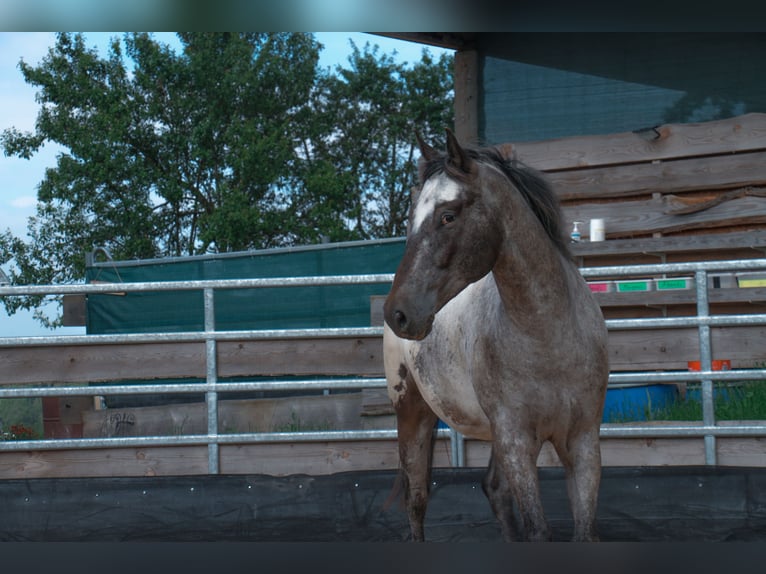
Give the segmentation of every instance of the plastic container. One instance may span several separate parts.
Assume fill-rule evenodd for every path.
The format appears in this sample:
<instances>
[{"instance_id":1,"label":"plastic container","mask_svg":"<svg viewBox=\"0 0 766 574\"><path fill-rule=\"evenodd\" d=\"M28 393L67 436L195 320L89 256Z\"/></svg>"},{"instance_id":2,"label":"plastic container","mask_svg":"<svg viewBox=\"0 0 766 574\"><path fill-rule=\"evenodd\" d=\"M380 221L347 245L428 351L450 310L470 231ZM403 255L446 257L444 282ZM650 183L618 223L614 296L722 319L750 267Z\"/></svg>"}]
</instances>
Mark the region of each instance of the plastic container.
<instances>
[{"instance_id":1,"label":"plastic container","mask_svg":"<svg viewBox=\"0 0 766 574\"><path fill-rule=\"evenodd\" d=\"M766 274L755 272L750 273L738 273L737 278L738 286L741 288L762 287L766 287Z\"/></svg>"},{"instance_id":2,"label":"plastic container","mask_svg":"<svg viewBox=\"0 0 766 574\"><path fill-rule=\"evenodd\" d=\"M708 284L709 288L738 288L737 276L733 273L724 273L722 274L708 275Z\"/></svg>"},{"instance_id":3,"label":"plastic container","mask_svg":"<svg viewBox=\"0 0 766 574\"><path fill-rule=\"evenodd\" d=\"M604 219L600 218L595 219L590 219L590 225L589 240L592 242L600 242L605 240L605 224Z\"/></svg>"},{"instance_id":4,"label":"plastic container","mask_svg":"<svg viewBox=\"0 0 766 574\"><path fill-rule=\"evenodd\" d=\"M681 290L692 289L695 284L694 278L669 278L665 279L655 279L655 286L656 290L664 291L667 290Z\"/></svg>"},{"instance_id":5,"label":"plastic container","mask_svg":"<svg viewBox=\"0 0 766 574\"><path fill-rule=\"evenodd\" d=\"M611 387L607 390L602 421L607 422L642 421L648 419L647 414L667 406L677 399L678 389L675 384L636 384L634 385L623 385Z\"/></svg>"},{"instance_id":6,"label":"plastic container","mask_svg":"<svg viewBox=\"0 0 766 574\"><path fill-rule=\"evenodd\" d=\"M653 291L654 281L650 279L644 280L636 280L616 281L616 288L617 292L634 292Z\"/></svg>"},{"instance_id":7,"label":"plastic container","mask_svg":"<svg viewBox=\"0 0 766 574\"><path fill-rule=\"evenodd\" d=\"M592 292L614 292L614 281L594 281L592 282L588 282L588 285Z\"/></svg>"},{"instance_id":8,"label":"plastic container","mask_svg":"<svg viewBox=\"0 0 766 574\"><path fill-rule=\"evenodd\" d=\"M727 371L731 369L731 360L711 360L712 371ZM689 371L696 372L701 371L701 361L688 361L687 365Z\"/></svg>"}]
</instances>

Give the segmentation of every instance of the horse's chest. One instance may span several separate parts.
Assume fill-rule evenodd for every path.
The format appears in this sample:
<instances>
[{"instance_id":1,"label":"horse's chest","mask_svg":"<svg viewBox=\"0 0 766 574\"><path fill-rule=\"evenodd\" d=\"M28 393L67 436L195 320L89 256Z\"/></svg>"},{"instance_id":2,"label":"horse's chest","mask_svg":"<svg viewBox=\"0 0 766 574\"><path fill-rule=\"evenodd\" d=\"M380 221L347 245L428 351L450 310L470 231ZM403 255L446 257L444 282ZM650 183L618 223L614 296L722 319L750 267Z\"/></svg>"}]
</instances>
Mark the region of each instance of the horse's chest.
<instances>
[{"instance_id":1,"label":"horse's chest","mask_svg":"<svg viewBox=\"0 0 766 574\"><path fill-rule=\"evenodd\" d=\"M484 375L476 371L482 366L476 362L481 353L478 347L486 345L486 336L482 329L487 325L480 322L466 322L460 318L464 318L467 311L465 307L473 294L471 289L455 298L437 315L432 333L421 342L403 341L407 364L415 378L422 395L437 415L451 426L469 436L484 438L489 432L489 422L481 405L475 389L475 379Z\"/></svg>"}]
</instances>

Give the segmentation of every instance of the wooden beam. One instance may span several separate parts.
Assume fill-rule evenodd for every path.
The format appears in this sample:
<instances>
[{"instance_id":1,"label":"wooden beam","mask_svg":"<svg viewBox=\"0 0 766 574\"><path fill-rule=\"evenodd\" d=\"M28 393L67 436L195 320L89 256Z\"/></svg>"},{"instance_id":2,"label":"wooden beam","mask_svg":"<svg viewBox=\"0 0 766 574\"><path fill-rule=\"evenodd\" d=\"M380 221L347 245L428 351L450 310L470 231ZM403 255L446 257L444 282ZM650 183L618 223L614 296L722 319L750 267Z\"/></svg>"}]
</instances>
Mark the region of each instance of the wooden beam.
<instances>
[{"instance_id":1,"label":"wooden beam","mask_svg":"<svg viewBox=\"0 0 766 574\"><path fill-rule=\"evenodd\" d=\"M16 384L39 383L45 384L66 383L81 383L107 381L182 377L205 377L205 343L159 343L151 344L34 346L0 347L0 384Z\"/></svg>"},{"instance_id":2,"label":"wooden beam","mask_svg":"<svg viewBox=\"0 0 766 574\"><path fill-rule=\"evenodd\" d=\"M186 476L207 474L207 448L203 446L129 448L20 452L4 452L0 457L0 480L17 479L89 477ZM398 466L398 448L395 440L307 443L270 443L220 446L220 472L227 475L260 474L279 476L302 474L316 476L363 470L396 470ZM602 462L604 466L692 466L705 464L704 445L702 438L606 438L601 440ZM763 439L754 437L719 437L716 441L719 464L731 466L766 467L766 454L763 448ZM482 441L466 440L465 462L468 467L485 468L489 462L490 444ZM437 468L453 466L449 440L438 439L435 446L433 466ZM560 463L552 447L546 443L537 462L539 467L558 467ZM664 423L649 422L629 424L656 426Z\"/></svg>"},{"instance_id":3,"label":"wooden beam","mask_svg":"<svg viewBox=\"0 0 766 574\"><path fill-rule=\"evenodd\" d=\"M205 378L205 343L188 343L120 344L94 344L62 346L25 346L0 348L0 384L55 383L79 383L126 380L145 380L175 378ZM221 342L218 346L219 377L284 375L379 376L382 372L382 337L370 337L342 337L322 339L305 339L230 341Z\"/></svg>"},{"instance_id":4,"label":"wooden beam","mask_svg":"<svg viewBox=\"0 0 766 574\"><path fill-rule=\"evenodd\" d=\"M418 32L414 33L408 32L377 32L376 35L393 38L405 41L420 43L444 48L457 50L466 49L474 49L476 41L476 33L440 32Z\"/></svg>"},{"instance_id":5,"label":"wooden beam","mask_svg":"<svg viewBox=\"0 0 766 574\"><path fill-rule=\"evenodd\" d=\"M456 135L461 142L475 144L479 142L479 128L478 124L479 112L479 74L478 53L473 50L465 50L455 53L454 70L454 81L455 103L454 101Z\"/></svg>"},{"instance_id":6,"label":"wooden beam","mask_svg":"<svg viewBox=\"0 0 766 574\"><path fill-rule=\"evenodd\" d=\"M643 162L709 155L716 155L766 150L766 114L752 113L728 119L701 123L679 124L668 124L657 128L659 136L657 140L647 140L632 132L603 135L572 137L532 142L509 143L501 146L506 154L514 157L540 170L546 171Z\"/></svg>"},{"instance_id":7,"label":"wooden beam","mask_svg":"<svg viewBox=\"0 0 766 574\"><path fill-rule=\"evenodd\" d=\"M561 201L625 198L655 193L672 194L710 190L716 191L741 187L766 185L766 152L747 153L632 164L597 167L553 172L547 175Z\"/></svg>"},{"instance_id":8,"label":"wooden beam","mask_svg":"<svg viewBox=\"0 0 766 574\"><path fill-rule=\"evenodd\" d=\"M683 255L683 260L693 260L689 258L696 253L703 255L706 260L711 258L720 259L719 252L723 252L753 250L753 255L762 256L766 251L766 230L752 230L754 231L713 234L704 234L683 236L632 239L618 239L594 243L586 241L570 245L570 250L576 257L591 258L608 256L626 258L626 256L641 254L676 254Z\"/></svg>"},{"instance_id":9,"label":"wooden beam","mask_svg":"<svg viewBox=\"0 0 766 574\"><path fill-rule=\"evenodd\" d=\"M0 349L0 385L70 383L193 377L205 378L204 345L200 343L161 343L154 345L91 345L56 347L7 347ZM382 337L354 337L348 338L224 342L219 345L219 377L258 376L305 376L318 375L341 376L383 376ZM688 360L698 360L696 330L657 329L646 331L610 332L610 352L613 368L623 370L684 369ZM766 359L766 327L749 326L713 329L714 348L720 353L717 358L728 358L742 362Z\"/></svg>"},{"instance_id":10,"label":"wooden beam","mask_svg":"<svg viewBox=\"0 0 766 574\"><path fill-rule=\"evenodd\" d=\"M610 331L608 346L611 371L687 370L689 361L696 361L700 359L697 329L693 328ZM741 326L737 327L715 327L710 330L713 359L731 359L733 368L755 368L759 362L766 360L766 326Z\"/></svg>"},{"instance_id":11,"label":"wooden beam","mask_svg":"<svg viewBox=\"0 0 766 574\"><path fill-rule=\"evenodd\" d=\"M219 344L218 360L219 364L219 377L283 375L378 376L382 374L382 336L369 337L343 337L319 339L299 339L243 341L226 341Z\"/></svg>"},{"instance_id":12,"label":"wooden beam","mask_svg":"<svg viewBox=\"0 0 766 574\"><path fill-rule=\"evenodd\" d=\"M733 199L698 212L680 215L671 214L679 206L672 195L664 197L620 202L616 204L596 202L573 205L563 205L562 210L566 225L571 225L572 221L588 221L595 218L604 218L606 237L610 239L655 233L670 233L694 230L707 230L745 225L766 225L766 197L748 196ZM587 225L582 236L588 237Z\"/></svg>"}]
</instances>

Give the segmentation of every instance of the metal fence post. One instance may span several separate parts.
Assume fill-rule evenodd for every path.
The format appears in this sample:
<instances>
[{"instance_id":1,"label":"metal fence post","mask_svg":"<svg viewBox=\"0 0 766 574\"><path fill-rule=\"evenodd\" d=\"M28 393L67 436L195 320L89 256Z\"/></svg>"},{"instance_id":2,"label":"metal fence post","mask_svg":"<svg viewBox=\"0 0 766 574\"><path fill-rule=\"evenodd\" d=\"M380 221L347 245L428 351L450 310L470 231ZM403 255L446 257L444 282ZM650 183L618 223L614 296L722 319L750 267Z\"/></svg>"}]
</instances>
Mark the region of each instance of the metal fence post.
<instances>
[{"instance_id":1,"label":"metal fence post","mask_svg":"<svg viewBox=\"0 0 766 574\"><path fill-rule=\"evenodd\" d=\"M464 435L458 431L451 427L449 427L449 434L452 466L460 468L465 466L465 444Z\"/></svg>"},{"instance_id":2,"label":"metal fence post","mask_svg":"<svg viewBox=\"0 0 766 574\"><path fill-rule=\"evenodd\" d=\"M217 382L217 344L215 336L215 321L214 290L210 288L204 288L204 327L206 335L206 382L209 389L206 393L208 449L208 472L212 475L219 474L218 414L218 396L216 388Z\"/></svg>"},{"instance_id":3,"label":"metal fence post","mask_svg":"<svg viewBox=\"0 0 766 574\"><path fill-rule=\"evenodd\" d=\"M697 316L700 321L698 328L700 359L700 371L711 371L712 367L711 333L710 326L701 320L709 318L709 309L707 272L703 269L695 272L697 307ZM701 381L701 391L704 426L715 426L715 419L713 393L713 379L706 378ZM705 451L705 461L707 465L716 465L716 439L715 435L704 435Z\"/></svg>"}]
</instances>

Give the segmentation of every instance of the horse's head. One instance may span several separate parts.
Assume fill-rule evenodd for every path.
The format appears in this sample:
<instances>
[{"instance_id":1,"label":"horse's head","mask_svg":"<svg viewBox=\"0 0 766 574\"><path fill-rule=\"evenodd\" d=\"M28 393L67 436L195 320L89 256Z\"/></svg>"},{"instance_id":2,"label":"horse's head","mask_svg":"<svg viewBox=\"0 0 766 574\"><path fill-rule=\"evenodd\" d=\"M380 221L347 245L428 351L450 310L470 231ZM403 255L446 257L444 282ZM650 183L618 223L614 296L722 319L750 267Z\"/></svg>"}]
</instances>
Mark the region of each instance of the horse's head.
<instances>
[{"instance_id":1,"label":"horse's head","mask_svg":"<svg viewBox=\"0 0 766 574\"><path fill-rule=\"evenodd\" d=\"M445 304L468 285L486 275L492 268L497 257L501 231L492 212L496 208L484 200L482 193L485 183L481 165L467 150L461 147L453 133L447 129L447 153L441 155L417 137L422 152L419 165L420 185L412 196L406 249L384 307L385 321L399 337L419 340L427 336L431 329L435 315Z\"/></svg>"}]
</instances>

